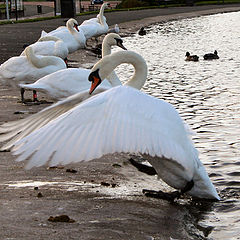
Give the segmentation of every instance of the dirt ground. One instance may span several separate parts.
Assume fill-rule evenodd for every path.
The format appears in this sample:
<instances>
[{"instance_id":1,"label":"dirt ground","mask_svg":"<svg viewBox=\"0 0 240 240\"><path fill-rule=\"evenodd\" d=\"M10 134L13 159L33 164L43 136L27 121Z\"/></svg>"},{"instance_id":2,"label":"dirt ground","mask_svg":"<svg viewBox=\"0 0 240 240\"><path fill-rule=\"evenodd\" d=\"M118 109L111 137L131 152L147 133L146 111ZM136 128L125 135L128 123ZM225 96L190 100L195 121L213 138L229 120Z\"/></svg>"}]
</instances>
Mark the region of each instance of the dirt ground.
<instances>
[{"instance_id":1,"label":"dirt ground","mask_svg":"<svg viewBox=\"0 0 240 240\"><path fill-rule=\"evenodd\" d=\"M20 239L24 240L37 239L65 239L98 240L114 239L135 240L206 239L211 230L211 226L203 226L199 223L205 213L211 209L211 204L193 203L187 199L182 199L175 203L169 203L163 200L147 198L142 193L142 188L168 190L170 189L155 176L148 176L136 170L128 161L128 156L119 154L111 156L106 156L98 160L55 168L40 167L26 171L23 163L16 163L10 152L0 152L0 240ZM35 113L47 106L46 104L38 105L24 105L18 102L20 94L18 89L11 89L0 84L0 123L26 117L30 114ZM240 10L240 6L231 6L231 8L206 9L196 12L175 13L121 23L119 24L122 36L134 33L142 26L146 26L150 24L180 18L191 17L218 12ZM80 50L68 57L73 61L71 65L82 66L87 63L92 64L98 60L86 50ZM50 216L56 217L60 215L67 215L71 220L67 222L59 222L49 221ZM20 48L18 43L18 48L5 51L4 59L13 52L17 52ZM6 26L0 26L0 31L8 33L12 30ZM43 94L39 94L40 100L50 100ZM31 92L26 94L31 99Z\"/></svg>"}]
</instances>

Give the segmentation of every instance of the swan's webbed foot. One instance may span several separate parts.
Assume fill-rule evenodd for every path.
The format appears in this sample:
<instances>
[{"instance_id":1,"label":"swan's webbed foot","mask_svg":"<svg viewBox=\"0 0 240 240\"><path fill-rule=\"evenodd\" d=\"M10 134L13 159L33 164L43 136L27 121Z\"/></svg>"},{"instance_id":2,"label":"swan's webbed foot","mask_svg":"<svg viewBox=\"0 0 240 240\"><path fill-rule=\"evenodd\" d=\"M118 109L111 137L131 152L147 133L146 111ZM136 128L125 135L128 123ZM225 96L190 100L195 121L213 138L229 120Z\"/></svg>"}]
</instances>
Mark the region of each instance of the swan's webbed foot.
<instances>
[{"instance_id":1,"label":"swan's webbed foot","mask_svg":"<svg viewBox=\"0 0 240 240\"><path fill-rule=\"evenodd\" d=\"M157 191L151 190L143 189L143 193L146 197L150 197L155 198L162 199L172 202L176 199L180 198L181 194L179 191L175 191L170 193L166 193L161 191Z\"/></svg>"},{"instance_id":2,"label":"swan's webbed foot","mask_svg":"<svg viewBox=\"0 0 240 240\"><path fill-rule=\"evenodd\" d=\"M157 191L151 190L143 189L143 191L142 191L145 196L155 198L167 200L171 202L175 201L175 200L180 198L183 194L189 191L193 188L194 184L194 181L192 180L188 182L187 183L184 188L183 187L180 191L176 191L169 193L165 193L161 191Z\"/></svg>"},{"instance_id":3,"label":"swan's webbed foot","mask_svg":"<svg viewBox=\"0 0 240 240\"><path fill-rule=\"evenodd\" d=\"M132 158L129 159L129 160L131 164L135 167L140 171L145 173L149 175L156 175L157 173L155 169L153 167L145 165L146 164L142 164L136 161Z\"/></svg>"}]
</instances>

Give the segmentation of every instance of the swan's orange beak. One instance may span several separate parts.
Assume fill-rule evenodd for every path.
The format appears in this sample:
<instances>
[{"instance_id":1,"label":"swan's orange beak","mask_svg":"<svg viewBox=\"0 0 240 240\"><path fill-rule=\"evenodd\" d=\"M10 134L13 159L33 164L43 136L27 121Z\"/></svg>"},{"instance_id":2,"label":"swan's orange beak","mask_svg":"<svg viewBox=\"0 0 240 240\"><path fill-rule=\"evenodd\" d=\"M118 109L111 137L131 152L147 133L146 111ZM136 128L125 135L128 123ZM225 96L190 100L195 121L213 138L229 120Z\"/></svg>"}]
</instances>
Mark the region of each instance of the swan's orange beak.
<instances>
[{"instance_id":1,"label":"swan's orange beak","mask_svg":"<svg viewBox=\"0 0 240 240\"><path fill-rule=\"evenodd\" d=\"M78 25L76 24L74 24L74 28L79 32Z\"/></svg>"},{"instance_id":2,"label":"swan's orange beak","mask_svg":"<svg viewBox=\"0 0 240 240\"><path fill-rule=\"evenodd\" d=\"M89 92L89 94L93 94L92 93L102 81L99 75L99 69L98 69L95 71L90 73L90 74L88 78L90 82L92 82Z\"/></svg>"}]
</instances>

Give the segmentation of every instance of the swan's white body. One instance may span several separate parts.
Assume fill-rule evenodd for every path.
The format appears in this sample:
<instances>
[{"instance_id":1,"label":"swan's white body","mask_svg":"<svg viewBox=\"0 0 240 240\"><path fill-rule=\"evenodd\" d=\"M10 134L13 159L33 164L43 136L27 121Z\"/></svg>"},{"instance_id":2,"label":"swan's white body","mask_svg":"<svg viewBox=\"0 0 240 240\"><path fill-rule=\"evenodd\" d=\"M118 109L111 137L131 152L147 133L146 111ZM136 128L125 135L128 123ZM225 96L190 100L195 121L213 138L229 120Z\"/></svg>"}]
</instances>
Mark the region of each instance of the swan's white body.
<instances>
[{"instance_id":1,"label":"swan's white body","mask_svg":"<svg viewBox=\"0 0 240 240\"><path fill-rule=\"evenodd\" d=\"M67 69L63 69L48 75L31 84L20 84L20 87L26 90L34 90L48 94L49 97L54 100L60 100L70 96L74 94L79 93L85 91L89 89L91 85L89 81L88 82L88 77L91 71L90 69L78 68L69 68ZM102 86L102 88L108 89L113 86L106 80Z\"/></svg>"},{"instance_id":2,"label":"swan's white body","mask_svg":"<svg viewBox=\"0 0 240 240\"><path fill-rule=\"evenodd\" d=\"M86 38L82 30L78 28L78 32L74 27L78 24L76 20L71 18L71 19L68 20L66 24L66 27L60 27L46 34L44 34L42 33L43 36L54 36L62 40L66 45L68 49L69 53L71 53L81 48L85 48L86 40Z\"/></svg>"},{"instance_id":3,"label":"swan's white body","mask_svg":"<svg viewBox=\"0 0 240 240\"><path fill-rule=\"evenodd\" d=\"M31 83L49 74L57 71L66 68L66 64L61 58L54 56L45 56L35 55L31 47L26 47L25 52L26 56L21 56L13 57L7 60L7 61L0 65L0 82L1 80L7 85L18 86L19 83Z\"/></svg>"},{"instance_id":4,"label":"swan's white body","mask_svg":"<svg viewBox=\"0 0 240 240\"><path fill-rule=\"evenodd\" d=\"M70 68L55 72L44 77L32 84L22 84L19 86L25 89L34 90L46 93L54 100L60 100L67 97L80 92L90 89L91 84L88 80L88 77L91 71L90 69L78 68ZM102 48L102 56L105 56L111 54L111 47L118 44L117 43L116 39L121 40L121 37L116 34L113 33L106 35L103 41ZM120 80L114 72L112 72L107 79L109 81L104 81L101 87L107 89L121 84Z\"/></svg>"},{"instance_id":5,"label":"swan's white body","mask_svg":"<svg viewBox=\"0 0 240 240\"><path fill-rule=\"evenodd\" d=\"M17 161L22 161L28 159L27 169L36 166L41 166L47 163L51 166L83 161L87 161L98 158L106 154L119 152L144 154L156 170L160 178L174 188L181 189L185 187L188 182L193 180L194 186L188 193L193 196L201 198L215 199L219 199L218 195L198 157L197 151L194 147L183 122L178 113L172 105L162 100L157 99L130 87L122 86L117 86L90 98L61 115L44 126L44 121L55 112L51 111L44 115L39 112L35 124L39 129L30 134L19 141L13 143L13 153L19 156ZM92 74L97 70L99 74L100 78L104 79L118 64L129 62L139 63L130 85L136 82L137 76L143 83L146 79L147 66L142 63L143 59L137 54L132 52L122 51L105 57L96 64L92 70ZM26 128L25 131L32 131L27 125L28 121L20 120L22 128ZM16 125L10 123L8 127L14 129L17 133ZM39 124L44 127L39 128ZM70 98L75 98L75 95Z\"/></svg>"},{"instance_id":6,"label":"swan's white body","mask_svg":"<svg viewBox=\"0 0 240 240\"><path fill-rule=\"evenodd\" d=\"M85 20L79 27L83 32L87 40L88 39L92 37L97 37L108 32L108 28L109 28L104 15L103 15L105 7L106 9L108 5L108 3L103 3L105 4L102 4L100 11L96 18L88 19L90 20Z\"/></svg>"},{"instance_id":7,"label":"swan's white body","mask_svg":"<svg viewBox=\"0 0 240 240\"><path fill-rule=\"evenodd\" d=\"M36 42L30 45L36 55L51 56L55 56L59 57L63 59L66 59L68 55L68 49L65 43L60 39L56 37L52 36L47 36L41 38ZM21 56L25 56L25 52L24 50L21 54Z\"/></svg>"}]
</instances>

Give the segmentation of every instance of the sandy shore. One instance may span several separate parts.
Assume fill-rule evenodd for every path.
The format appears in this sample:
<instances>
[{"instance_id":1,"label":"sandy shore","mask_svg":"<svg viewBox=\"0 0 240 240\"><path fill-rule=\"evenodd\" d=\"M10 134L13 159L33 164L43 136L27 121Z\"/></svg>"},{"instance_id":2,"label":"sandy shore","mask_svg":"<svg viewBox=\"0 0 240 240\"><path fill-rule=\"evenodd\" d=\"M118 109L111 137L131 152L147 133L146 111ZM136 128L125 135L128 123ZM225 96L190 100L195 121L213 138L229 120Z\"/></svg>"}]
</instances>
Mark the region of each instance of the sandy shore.
<instances>
[{"instance_id":1,"label":"sandy shore","mask_svg":"<svg viewBox=\"0 0 240 240\"><path fill-rule=\"evenodd\" d=\"M157 240L174 239L204 239L210 232L208 226L201 226L198 222L208 209L205 203L203 211L201 204L197 206L187 200L182 200L172 205L164 200L150 199L142 195L142 188L168 190L167 186L160 181L154 176L148 176L139 172L129 164L127 156L121 155L107 156L95 161L51 169L46 167L36 168L29 171L24 170L24 164L15 162L13 156L8 152L0 152L0 210L1 214L0 223L0 239L71 239L92 240L121 239L148 240L153 239ZM166 9L165 13L152 11L152 17L149 11L137 11L134 20L133 13L119 13L113 18L112 13L106 15L110 25L119 24L122 35L135 33L141 26L176 19L230 11L240 10L240 5L233 5L229 7L221 6L197 8L193 7ZM36 40L40 33L40 29L50 30L62 23L62 19L54 21L0 26L0 40L3 51L1 62L12 56L16 55L20 52L22 44L26 41L30 42ZM18 103L20 92L0 85L0 106L1 110L0 123L26 117L30 114L37 112L47 105L36 105L28 106ZM80 65L97 61L96 56L90 56L86 50L81 50L69 56L71 60L77 61ZM48 221L49 217L63 214L67 215L75 221L66 223ZM40 94L40 99L48 100L47 96ZM76 172L66 171L73 168ZM125 21L128 15L131 21ZM13 39L13 31L15 35L15 43ZM16 36L21 33L17 41ZM82 18L77 18L80 23Z\"/></svg>"}]
</instances>

